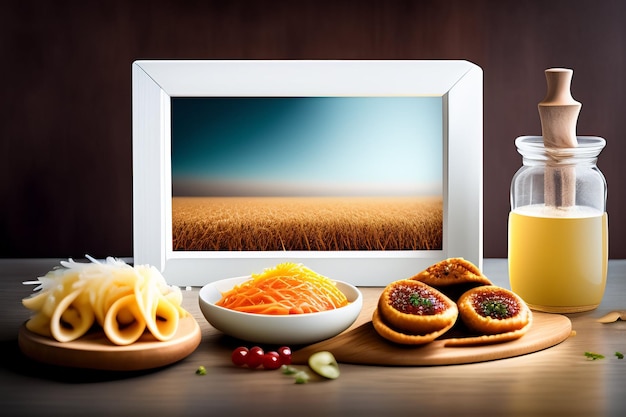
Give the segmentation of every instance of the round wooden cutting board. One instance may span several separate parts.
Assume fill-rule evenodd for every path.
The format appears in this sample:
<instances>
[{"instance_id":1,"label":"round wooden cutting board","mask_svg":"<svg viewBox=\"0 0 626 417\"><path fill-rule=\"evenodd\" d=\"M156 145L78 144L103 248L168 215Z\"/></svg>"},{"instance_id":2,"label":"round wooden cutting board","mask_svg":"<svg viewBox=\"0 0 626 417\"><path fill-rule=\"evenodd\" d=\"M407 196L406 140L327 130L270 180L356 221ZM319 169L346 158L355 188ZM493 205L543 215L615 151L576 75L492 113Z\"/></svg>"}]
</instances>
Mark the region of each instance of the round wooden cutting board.
<instances>
[{"instance_id":1,"label":"round wooden cutting board","mask_svg":"<svg viewBox=\"0 0 626 417\"><path fill-rule=\"evenodd\" d=\"M335 337L303 348L294 352L292 362L296 364L305 364L312 353L322 350L331 351L338 362L368 365L397 366L418 366L464 364L508 358L535 352L557 345L570 336L572 328L569 318L563 315L533 312L533 322L527 333L519 339L502 343L468 347L447 347L445 338L420 346L410 346L396 345L387 341L378 335L370 321Z\"/></svg>"},{"instance_id":2,"label":"round wooden cutting board","mask_svg":"<svg viewBox=\"0 0 626 417\"><path fill-rule=\"evenodd\" d=\"M125 346L118 346L113 344L108 340L103 332L92 332L74 341L62 343L51 338L38 335L30 331L22 324L18 334L18 343L21 350L25 355L37 361L58 366L113 371L130 371L145 370L165 366L183 359L193 352L201 342L201 331L197 322L193 317L189 316L180 320L177 332L173 338L167 341L157 341L148 332L135 343Z\"/></svg>"}]
</instances>

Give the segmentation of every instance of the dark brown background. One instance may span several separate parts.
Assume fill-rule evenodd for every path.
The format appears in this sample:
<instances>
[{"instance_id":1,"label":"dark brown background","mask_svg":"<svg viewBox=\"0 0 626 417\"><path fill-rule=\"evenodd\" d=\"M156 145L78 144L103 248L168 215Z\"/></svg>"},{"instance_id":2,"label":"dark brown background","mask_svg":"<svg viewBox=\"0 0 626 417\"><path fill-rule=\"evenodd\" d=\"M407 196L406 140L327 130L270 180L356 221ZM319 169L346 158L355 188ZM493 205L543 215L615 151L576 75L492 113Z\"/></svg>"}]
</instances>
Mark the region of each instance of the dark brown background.
<instances>
[{"instance_id":1,"label":"dark brown background","mask_svg":"<svg viewBox=\"0 0 626 417\"><path fill-rule=\"evenodd\" d=\"M516 136L541 133L536 104L545 96L544 69L551 67L574 68L573 96L583 103L577 134L602 136L609 142L599 161L609 186L610 258L626 258L626 218L622 214L626 201L624 158L626 146L626 2L620 0L454 1L337 0L329 1L202 1L168 0L52 1L10 0L0 4L0 77L2 81L0 139L0 257L35 257L132 256L131 71L131 62L142 59L467 59L484 68L484 256L506 258L510 179L522 162L513 144Z\"/></svg>"}]
</instances>

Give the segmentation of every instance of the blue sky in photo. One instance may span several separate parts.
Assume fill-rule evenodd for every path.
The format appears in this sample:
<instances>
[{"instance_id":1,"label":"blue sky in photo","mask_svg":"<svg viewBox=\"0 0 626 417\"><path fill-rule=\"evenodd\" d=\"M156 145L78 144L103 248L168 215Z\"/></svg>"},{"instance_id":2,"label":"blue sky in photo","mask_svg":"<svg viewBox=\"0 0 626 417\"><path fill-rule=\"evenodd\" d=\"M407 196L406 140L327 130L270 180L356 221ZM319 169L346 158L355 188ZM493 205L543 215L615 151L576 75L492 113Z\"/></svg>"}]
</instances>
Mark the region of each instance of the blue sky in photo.
<instances>
[{"instance_id":1,"label":"blue sky in photo","mask_svg":"<svg viewBox=\"0 0 626 417\"><path fill-rule=\"evenodd\" d=\"M443 176L442 97L202 97L198 98L172 98L172 184L174 196L358 196L441 195Z\"/></svg>"}]
</instances>

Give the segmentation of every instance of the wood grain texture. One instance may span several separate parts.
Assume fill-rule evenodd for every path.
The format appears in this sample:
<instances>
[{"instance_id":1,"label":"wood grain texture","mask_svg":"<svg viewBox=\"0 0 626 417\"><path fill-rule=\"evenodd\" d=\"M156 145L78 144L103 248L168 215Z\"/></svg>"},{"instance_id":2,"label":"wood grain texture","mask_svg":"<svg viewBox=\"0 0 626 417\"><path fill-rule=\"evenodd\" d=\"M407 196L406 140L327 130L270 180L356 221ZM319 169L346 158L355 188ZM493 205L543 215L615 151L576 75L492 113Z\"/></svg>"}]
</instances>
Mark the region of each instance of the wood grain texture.
<instances>
[{"instance_id":1,"label":"wood grain texture","mask_svg":"<svg viewBox=\"0 0 626 417\"><path fill-rule=\"evenodd\" d=\"M52 415L101 417L120 416L240 416L254 414L262 416L395 417L416 415L433 417L498 415L504 417L623 417L626 413L626 404L623 400L626 381L626 361L617 359L612 353L625 350L626 321L619 320L608 324L597 323L597 319L612 311L624 310L626 306L626 260L610 260L606 294L598 310L568 315L576 335L552 347L531 354L484 362L442 366L368 366L340 363L341 377L332 381L312 380L304 386L295 384L292 378L279 372L234 367L230 360L232 349L243 343L220 333L204 319L199 309L197 288L183 291L183 306L200 324L202 340L197 349L184 359L169 366L147 371L129 372L111 372L46 365L25 357L17 347L18 330L30 314L19 302L33 290L20 283L58 264L59 260L23 260L0 260L0 347L4 348L0 360L0 405L7 416L25 416ZM507 264L505 259L487 259L482 269L496 285L507 286ZM375 300L383 289L363 287L364 300ZM371 310L365 307L354 328L361 326L371 318ZM604 354L606 359L592 361L583 356L586 350ZM194 373L201 365L207 369L207 375L199 376Z\"/></svg>"},{"instance_id":2,"label":"wood grain texture","mask_svg":"<svg viewBox=\"0 0 626 417\"><path fill-rule=\"evenodd\" d=\"M516 340L508 342L474 347L446 347L446 338L442 337L429 344L415 347L395 345L380 338L369 321L356 328L330 339L317 343L294 352L293 363L305 363L312 353L322 350L330 351L340 363L392 366L418 366L464 364L508 358L534 352L551 347L567 339L571 333L571 322L566 316L543 313L534 313L533 322L527 334Z\"/></svg>"},{"instance_id":3,"label":"wood grain texture","mask_svg":"<svg viewBox=\"0 0 626 417\"><path fill-rule=\"evenodd\" d=\"M185 358L195 350L201 341L201 334L199 325L193 317L180 318L178 329L174 337L167 341L159 341L146 334L135 343L125 346L118 346L111 343L101 331L94 331L74 341L62 343L51 338L38 335L26 329L25 324L19 328L18 343L21 350L25 355L37 361L57 366L98 370L119 371L135 371L156 368L172 364Z\"/></svg>"}]
</instances>

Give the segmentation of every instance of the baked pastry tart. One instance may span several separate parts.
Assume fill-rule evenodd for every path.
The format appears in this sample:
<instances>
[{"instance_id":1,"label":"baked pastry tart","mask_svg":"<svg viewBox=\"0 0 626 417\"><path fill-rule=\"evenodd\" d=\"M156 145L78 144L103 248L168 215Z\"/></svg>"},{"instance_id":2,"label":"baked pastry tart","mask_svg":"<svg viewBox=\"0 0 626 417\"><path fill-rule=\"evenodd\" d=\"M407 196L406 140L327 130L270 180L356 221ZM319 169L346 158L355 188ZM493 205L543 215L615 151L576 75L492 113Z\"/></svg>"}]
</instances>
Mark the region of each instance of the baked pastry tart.
<instances>
[{"instance_id":1,"label":"baked pastry tart","mask_svg":"<svg viewBox=\"0 0 626 417\"><path fill-rule=\"evenodd\" d=\"M532 314L530 309L522 299L515 293L504 288L492 285L475 287L462 294L457 303L461 320L470 331L481 336L472 337L461 339L448 340L445 346L452 346L471 345L503 342L519 338L527 332L532 322Z\"/></svg>"},{"instance_id":2,"label":"baked pastry tart","mask_svg":"<svg viewBox=\"0 0 626 417\"><path fill-rule=\"evenodd\" d=\"M452 285L464 284L491 285L491 281L472 263L462 258L449 258L432 265L409 279L420 281L437 288Z\"/></svg>"},{"instance_id":3,"label":"baked pastry tart","mask_svg":"<svg viewBox=\"0 0 626 417\"><path fill-rule=\"evenodd\" d=\"M473 263L462 258L458 257L456 258L449 258L432 265L414 276L410 277L410 279L422 282L431 286L441 291L453 300L457 300L459 296L469 289L478 286L493 284Z\"/></svg>"},{"instance_id":4,"label":"baked pastry tart","mask_svg":"<svg viewBox=\"0 0 626 417\"><path fill-rule=\"evenodd\" d=\"M394 342L404 344L423 344L432 341L450 329L454 324L458 316L458 309L456 303L436 289L419 281L405 279L392 282L386 286L379 299L377 309L373 312L372 322L375 329L382 337Z\"/></svg>"}]
</instances>

